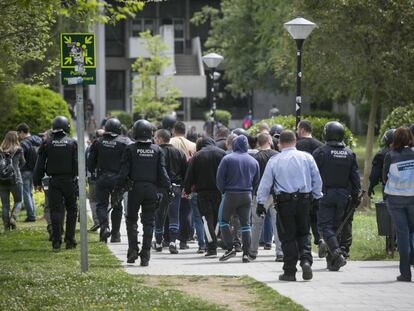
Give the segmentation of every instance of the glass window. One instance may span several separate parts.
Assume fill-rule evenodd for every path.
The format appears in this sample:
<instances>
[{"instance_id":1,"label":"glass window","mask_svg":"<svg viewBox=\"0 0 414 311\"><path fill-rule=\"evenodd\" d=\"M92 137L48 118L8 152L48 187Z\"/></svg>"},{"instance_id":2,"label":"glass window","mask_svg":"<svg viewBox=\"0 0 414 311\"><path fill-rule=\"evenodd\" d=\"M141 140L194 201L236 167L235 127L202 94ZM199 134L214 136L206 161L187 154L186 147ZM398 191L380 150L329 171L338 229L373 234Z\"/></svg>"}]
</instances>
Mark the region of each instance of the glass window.
<instances>
[{"instance_id":1,"label":"glass window","mask_svg":"<svg viewBox=\"0 0 414 311\"><path fill-rule=\"evenodd\" d=\"M134 37L138 37L141 32L143 32L143 28L142 21L141 19L133 19L132 22L132 36Z\"/></svg>"},{"instance_id":2,"label":"glass window","mask_svg":"<svg viewBox=\"0 0 414 311\"><path fill-rule=\"evenodd\" d=\"M106 106L107 111L116 110L125 110L125 71L119 70L107 70L106 73L106 102L107 108Z\"/></svg>"},{"instance_id":3,"label":"glass window","mask_svg":"<svg viewBox=\"0 0 414 311\"><path fill-rule=\"evenodd\" d=\"M174 20L174 34L175 38L180 38L184 39L184 21L182 20Z\"/></svg>"},{"instance_id":4,"label":"glass window","mask_svg":"<svg viewBox=\"0 0 414 311\"><path fill-rule=\"evenodd\" d=\"M151 19L145 19L144 22L144 31L148 31L149 30L152 36L153 35L155 34L155 21Z\"/></svg>"},{"instance_id":5,"label":"glass window","mask_svg":"<svg viewBox=\"0 0 414 311\"><path fill-rule=\"evenodd\" d=\"M119 57L123 57L125 53L125 27L124 22L120 21L114 25L108 24L105 27L105 48L106 56Z\"/></svg>"},{"instance_id":6,"label":"glass window","mask_svg":"<svg viewBox=\"0 0 414 311\"><path fill-rule=\"evenodd\" d=\"M139 36L141 32L150 31L151 35L153 35L156 33L155 28L155 20L153 19L148 19L136 18L132 20L132 36L135 37L139 37Z\"/></svg>"}]
</instances>

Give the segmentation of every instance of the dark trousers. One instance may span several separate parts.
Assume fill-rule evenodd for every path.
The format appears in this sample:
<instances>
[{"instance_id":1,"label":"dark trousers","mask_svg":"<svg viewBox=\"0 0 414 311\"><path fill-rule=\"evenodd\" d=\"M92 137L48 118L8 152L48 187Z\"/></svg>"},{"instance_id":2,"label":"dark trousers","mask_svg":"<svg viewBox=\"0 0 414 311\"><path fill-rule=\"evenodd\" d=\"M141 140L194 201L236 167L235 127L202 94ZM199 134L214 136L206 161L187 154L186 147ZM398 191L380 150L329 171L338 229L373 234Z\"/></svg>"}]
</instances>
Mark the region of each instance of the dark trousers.
<instances>
[{"instance_id":1,"label":"dark trousers","mask_svg":"<svg viewBox=\"0 0 414 311\"><path fill-rule=\"evenodd\" d=\"M341 238L336 236L336 232L339 227L344 219L346 210L348 204L349 196L349 192L347 189L339 188L330 188L325 191L324 195L320 201L318 215L318 225L324 239L328 246L331 253L339 249L340 245Z\"/></svg>"},{"instance_id":2,"label":"dark trousers","mask_svg":"<svg viewBox=\"0 0 414 311\"><path fill-rule=\"evenodd\" d=\"M167 215L168 217L168 231L169 241L174 242L176 241L180 226L179 218L181 189L180 187L173 187L173 191L175 195L171 202L168 197L168 193L166 191L161 193L162 197L159 203L159 207L155 213L155 238L157 243L161 244L163 236L164 230L164 224Z\"/></svg>"},{"instance_id":3,"label":"dark trousers","mask_svg":"<svg viewBox=\"0 0 414 311\"><path fill-rule=\"evenodd\" d=\"M120 225L122 217L122 200L123 198L122 193L116 193L114 190L117 180L115 174L102 174L98 179L96 183L96 197L97 201L96 206L97 214L101 228L109 227L108 218L108 210L109 202L111 202L112 211L111 213L112 233L117 233L120 229Z\"/></svg>"},{"instance_id":4,"label":"dark trousers","mask_svg":"<svg viewBox=\"0 0 414 311\"><path fill-rule=\"evenodd\" d=\"M318 220L317 215L319 207L318 202L319 201L314 201L316 202L311 204L310 213L310 225L314 240L314 244L317 245L318 245L320 239L321 239L318 227Z\"/></svg>"},{"instance_id":5,"label":"dark trousers","mask_svg":"<svg viewBox=\"0 0 414 311\"><path fill-rule=\"evenodd\" d=\"M198 193L198 207L203 221L207 242L207 246L208 250L213 250L213 251L217 249L217 239L215 231L218 219L218 213L221 200L221 193L218 191L202 191Z\"/></svg>"},{"instance_id":6,"label":"dark trousers","mask_svg":"<svg viewBox=\"0 0 414 311\"><path fill-rule=\"evenodd\" d=\"M155 185L151 183L135 182L131 191L128 192L128 201L126 221L127 229L129 250L138 250L138 227L137 223L138 219L138 213L141 207L141 222L143 226L143 235L142 250L150 250L153 233L154 223L154 215L157 199L157 189Z\"/></svg>"},{"instance_id":7,"label":"dark trousers","mask_svg":"<svg viewBox=\"0 0 414 311\"><path fill-rule=\"evenodd\" d=\"M77 217L77 206L76 204L77 196L74 182L72 177L51 177L49 185L48 195L52 228L52 242L57 243L61 242L62 231L65 214L65 208L66 210L66 220L65 241L75 241L75 232Z\"/></svg>"},{"instance_id":8,"label":"dark trousers","mask_svg":"<svg viewBox=\"0 0 414 311\"><path fill-rule=\"evenodd\" d=\"M297 270L296 265L299 259L301 265L305 262L312 264L311 244L309 235L310 227L309 211L310 207L310 199L298 199L284 202L278 202L277 217L277 229L279 237L280 238L284 255L284 264L283 269L286 274L295 274Z\"/></svg>"},{"instance_id":9,"label":"dark trousers","mask_svg":"<svg viewBox=\"0 0 414 311\"><path fill-rule=\"evenodd\" d=\"M190 239L192 232L192 209L191 204L189 199L185 198L181 198L179 213L179 221L180 225L178 239L182 242L186 242ZM172 221L169 216L169 226L171 225ZM172 241L171 235L170 237L170 241Z\"/></svg>"},{"instance_id":10,"label":"dark trousers","mask_svg":"<svg viewBox=\"0 0 414 311\"><path fill-rule=\"evenodd\" d=\"M224 197L223 210L222 208L220 223L220 227L223 241L227 250L231 250L233 247L233 237L230 228L230 220L233 215L237 215L240 222L242 237L242 244L243 253L247 254L250 247L251 241L250 213L251 206L252 196L250 192L241 192L239 193L226 193Z\"/></svg>"}]
</instances>

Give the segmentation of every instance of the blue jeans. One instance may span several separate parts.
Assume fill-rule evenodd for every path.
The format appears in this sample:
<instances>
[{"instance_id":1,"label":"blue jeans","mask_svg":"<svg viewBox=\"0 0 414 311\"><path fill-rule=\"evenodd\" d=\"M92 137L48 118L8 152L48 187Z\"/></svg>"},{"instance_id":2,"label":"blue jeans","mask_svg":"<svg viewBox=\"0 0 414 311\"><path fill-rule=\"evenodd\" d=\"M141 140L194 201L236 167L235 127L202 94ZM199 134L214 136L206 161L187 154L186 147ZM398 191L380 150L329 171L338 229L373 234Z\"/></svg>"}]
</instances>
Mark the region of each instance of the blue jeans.
<instances>
[{"instance_id":1,"label":"blue jeans","mask_svg":"<svg viewBox=\"0 0 414 311\"><path fill-rule=\"evenodd\" d=\"M260 240L262 243L262 241L266 244L272 244L273 232L273 227L271 213L266 213L265 220L264 218L264 223L261 234Z\"/></svg>"},{"instance_id":2,"label":"blue jeans","mask_svg":"<svg viewBox=\"0 0 414 311\"><path fill-rule=\"evenodd\" d=\"M22 185L21 183L17 183L17 184L13 186L8 188L4 188L0 189L0 197L2 205L2 215L3 221L7 221L8 222L10 218L10 194L12 194L14 202L13 210L11 212L12 216L17 216L17 213L20 211L22 203Z\"/></svg>"},{"instance_id":3,"label":"blue jeans","mask_svg":"<svg viewBox=\"0 0 414 311\"><path fill-rule=\"evenodd\" d=\"M414 264L414 197L393 196L389 195L386 200L388 209L395 225L398 248L400 255L400 264L399 266L401 275L406 278L411 279L412 273L411 275L410 264Z\"/></svg>"},{"instance_id":4,"label":"blue jeans","mask_svg":"<svg viewBox=\"0 0 414 311\"><path fill-rule=\"evenodd\" d=\"M23 171L21 172L23 184L23 200L26 210L27 214L27 218L33 220L35 219L35 206L33 196L33 172L31 171Z\"/></svg>"},{"instance_id":5,"label":"blue jeans","mask_svg":"<svg viewBox=\"0 0 414 311\"><path fill-rule=\"evenodd\" d=\"M201 248L205 248L206 246L204 229L204 225L197 204L197 193L192 193L191 199L190 202L192 210L192 220L196 233L198 242L198 246Z\"/></svg>"}]
</instances>

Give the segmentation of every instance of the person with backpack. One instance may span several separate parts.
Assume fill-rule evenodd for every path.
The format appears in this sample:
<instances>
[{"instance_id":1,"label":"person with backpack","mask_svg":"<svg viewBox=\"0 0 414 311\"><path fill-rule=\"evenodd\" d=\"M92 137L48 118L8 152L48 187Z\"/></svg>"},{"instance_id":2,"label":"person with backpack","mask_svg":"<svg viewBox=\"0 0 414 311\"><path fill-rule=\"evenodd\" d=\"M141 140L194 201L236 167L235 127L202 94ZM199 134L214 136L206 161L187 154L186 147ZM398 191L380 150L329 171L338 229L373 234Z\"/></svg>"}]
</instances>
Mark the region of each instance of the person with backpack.
<instances>
[{"instance_id":1,"label":"person with backpack","mask_svg":"<svg viewBox=\"0 0 414 311\"><path fill-rule=\"evenodd\" d=\"M2 217L5 231L16 228L16 221L17 215L21 208L22 200L22 179L20 169L25 165L25 161L23 151L19 144L17 132L9 130L0 146L0 197L2 205ZM14 202L13 208L10 212L10 194L12 194Z\"/></svg>"},{"instance_id":2,"label":"person with backpack","mask_svg":"<svg viewBox=\"0 0 414 311\"><path fill-rule=\"evenodd\" d=\"M33 196L33 171L36 163L37 157L37 151L42 142L42 140L39 136L31 135L29 126L25 123L22 123L17 126L16 130L20 140L20 145L23 151L26 163L21 169L21 173L23 185L23 200L27 215L25 222L34 222L36 219L35 206Z\"/></svg>"}]
</instances>

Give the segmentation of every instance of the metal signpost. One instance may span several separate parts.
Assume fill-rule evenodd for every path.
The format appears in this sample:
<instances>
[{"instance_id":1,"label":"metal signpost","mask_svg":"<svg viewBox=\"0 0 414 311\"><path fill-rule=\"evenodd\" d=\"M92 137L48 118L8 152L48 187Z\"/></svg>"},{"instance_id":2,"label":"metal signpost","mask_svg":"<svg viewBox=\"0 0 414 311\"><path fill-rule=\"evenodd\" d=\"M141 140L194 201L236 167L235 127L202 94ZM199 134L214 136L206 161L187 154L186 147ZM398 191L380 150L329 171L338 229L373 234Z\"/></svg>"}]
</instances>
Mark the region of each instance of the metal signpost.
<instances>
[{"instance_id":1,"label":"metal signpost","mask_svg":"<svg viewBox=\"0 0 414 311\"><path fill-rule=\"evenodd\" d=\"M77 132L78 144L78 168L79 188L80 222L81 265L81 272L87 272L88 268L88 252L87 229L86 196L86 171L85 162L84 112L83 85L96 84L96 48L95 35L90 33L61 33L60 39L61 61L61 76L63 85L76 85L76 91Z\"/></svg>"}]
</instances>

